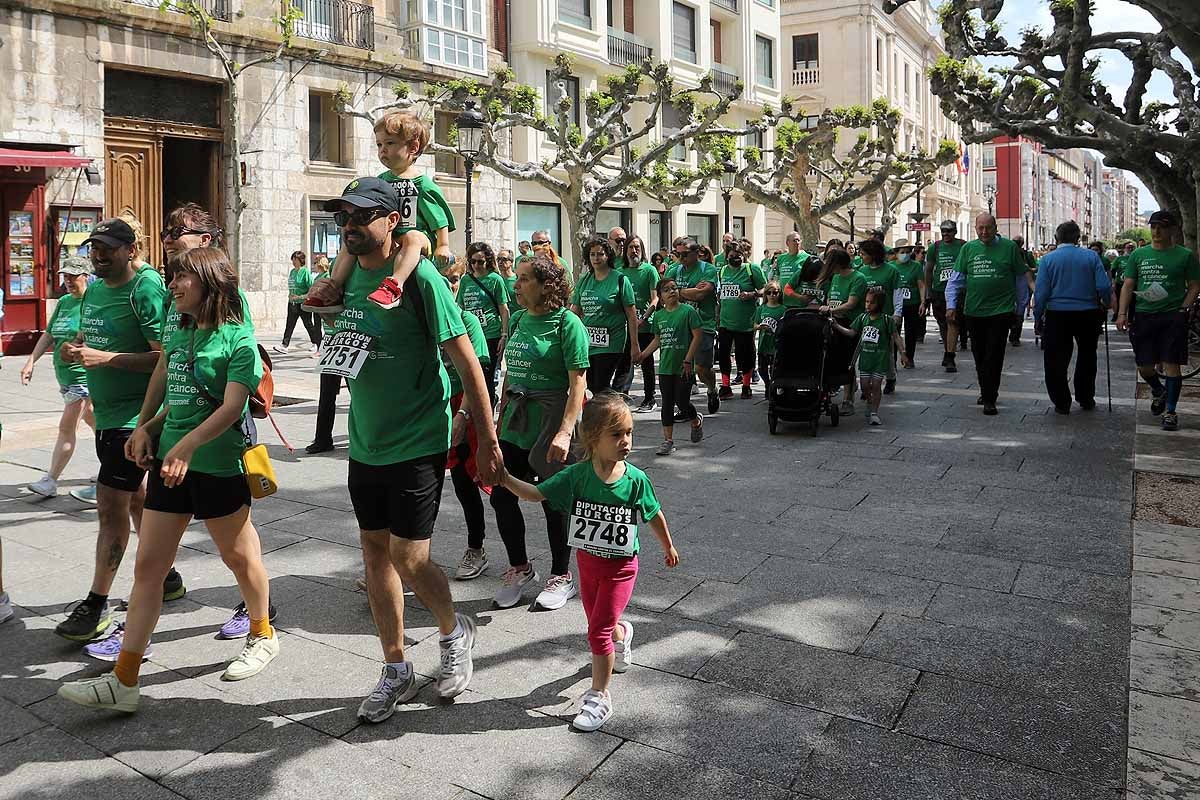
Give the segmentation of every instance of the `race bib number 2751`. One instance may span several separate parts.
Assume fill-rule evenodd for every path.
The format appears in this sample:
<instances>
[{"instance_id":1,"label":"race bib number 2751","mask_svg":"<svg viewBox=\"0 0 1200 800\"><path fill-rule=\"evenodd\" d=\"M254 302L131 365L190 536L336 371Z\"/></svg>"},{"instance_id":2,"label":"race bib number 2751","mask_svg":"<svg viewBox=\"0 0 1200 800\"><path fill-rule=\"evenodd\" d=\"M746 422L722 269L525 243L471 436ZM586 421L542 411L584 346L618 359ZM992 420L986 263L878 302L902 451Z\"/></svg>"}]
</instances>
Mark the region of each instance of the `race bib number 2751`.
<instances>
[{"instance_id":1,"label":"race bib number 2751","mask_svg":"<svg viewBox=\"0 0 1200 800\"><path fill-rule=\"evenodd\" d=\"M334 334L324 346L317 370L323 374L329 374L352 378L356 378L365 362L369 358L373 345L373 337L355 331L343 330Z\"/></svg>"},{"instance_id":2,"label":"race bib number 2751","mask_svg":"<svg viewBox=\"0 0 1200 800\"><path fill-rule=\"evenodd\" d=\"M583 549L593 554L610 557L629 557L633 555L637 539L636 511L632 508L592 502L576 499L568 525L568 541L570 546Z\"/></svg>"}]
</instances>

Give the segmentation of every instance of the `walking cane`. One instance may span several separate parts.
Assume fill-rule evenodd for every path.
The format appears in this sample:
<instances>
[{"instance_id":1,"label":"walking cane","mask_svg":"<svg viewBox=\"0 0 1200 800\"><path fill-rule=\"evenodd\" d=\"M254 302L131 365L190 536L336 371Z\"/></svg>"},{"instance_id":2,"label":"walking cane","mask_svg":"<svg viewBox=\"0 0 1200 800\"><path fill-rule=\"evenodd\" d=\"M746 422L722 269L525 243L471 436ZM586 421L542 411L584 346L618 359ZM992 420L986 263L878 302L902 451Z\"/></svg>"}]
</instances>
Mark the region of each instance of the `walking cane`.
<instances>
[{"instance_id":1,"label":"walking cane","mask_svg":"<svg viewBox=\"0 0 1200 800\"><path fill-rule=\"evenodd\" d=\"M1104 334L1106 358L1106 370L1107 398L1108 412L1112 414L1111 389L1111 370L1108 325L1108 308L1101 303L1102 317L1102 322Z\"/></svg>"}]
</instances>

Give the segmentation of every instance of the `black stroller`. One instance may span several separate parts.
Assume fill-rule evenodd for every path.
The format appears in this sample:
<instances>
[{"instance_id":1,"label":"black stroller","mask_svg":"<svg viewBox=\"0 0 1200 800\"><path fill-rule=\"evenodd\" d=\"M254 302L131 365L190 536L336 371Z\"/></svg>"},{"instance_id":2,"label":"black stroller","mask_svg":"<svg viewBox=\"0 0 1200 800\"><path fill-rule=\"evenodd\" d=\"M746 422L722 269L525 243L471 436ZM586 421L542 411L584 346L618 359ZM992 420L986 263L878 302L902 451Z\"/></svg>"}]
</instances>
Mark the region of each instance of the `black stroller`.
<instances>
[{"instance_id":1,"label":"black stroller","mask_svg":"<svg viewBox=\"0 0 1200 800\"><path fill-rule=\"evenodd\" d=\"M771 434L776 434L779 422L807 424L811 436L816 436L822 415L829 414L831 427L839 424L839 408L831 399L832 393L850 381L850 369L855 347L855 338L840 335L833 330L830 317L808 309L791 309L779 320L776 330L776 355L771 371L771 386L768 402L768 426Z\"/></svg>"}]
</instances>

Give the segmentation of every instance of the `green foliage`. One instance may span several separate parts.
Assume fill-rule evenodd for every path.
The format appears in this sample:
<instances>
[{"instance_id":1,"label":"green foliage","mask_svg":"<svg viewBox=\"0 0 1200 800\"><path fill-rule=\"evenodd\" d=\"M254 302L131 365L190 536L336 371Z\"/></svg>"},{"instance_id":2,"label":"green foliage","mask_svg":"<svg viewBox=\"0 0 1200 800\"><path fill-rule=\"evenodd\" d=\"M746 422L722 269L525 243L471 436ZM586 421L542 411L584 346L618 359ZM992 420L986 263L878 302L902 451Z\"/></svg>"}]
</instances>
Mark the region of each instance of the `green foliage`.
<instances>
[{"instance_id":1,"label":"green foliage","mask_svg":"<svg viewBox=\"0 0 1200 800\"><path fill-rule=\"evenodd\" d=\"M1133 241L1136 246L1138 239L1143 239L1148 242L1151 240L1150 230L1145 227L1139 227L1135 228L1131 228L1121 232L1119 236L1117 237L1119 241Z\"/></svg>"},{"instance_id":2,"label":"green foliage","mask_svg":"<svg viewBox=\"0 0 1200 800\"><path fill-rule=\"evenodd\" d=\"M573 147L578 148L583 144L583 134L580 128L575 125L568 126L566 140L569 145Z\"/></svg>"},{"instance_id":3,"label":"green foliage","mask_svg":"<svg viewBox=\"0 0 1200 800\"><path fill-rule=\"evenodd\" d=\"M404 81L398 81L392 85L392 95L398 100L406 100L411 96L412 90L410 84Z\"/></svg>"}]
</instances>

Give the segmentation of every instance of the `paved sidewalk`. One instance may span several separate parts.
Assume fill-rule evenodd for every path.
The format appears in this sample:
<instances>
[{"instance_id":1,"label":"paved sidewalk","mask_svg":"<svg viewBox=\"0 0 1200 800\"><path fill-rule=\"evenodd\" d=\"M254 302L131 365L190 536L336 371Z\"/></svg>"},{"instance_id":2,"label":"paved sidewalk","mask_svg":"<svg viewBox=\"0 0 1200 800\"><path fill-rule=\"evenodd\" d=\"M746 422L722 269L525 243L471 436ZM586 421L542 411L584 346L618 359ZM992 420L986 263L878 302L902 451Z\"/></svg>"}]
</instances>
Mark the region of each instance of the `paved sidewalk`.
<instances>
[{"instance_id":1,"label":"paved sidewalk","mask_svg":"<svg viewBox=\"0 0 1200 800\"><path fill-rule=\"evenodd\" d=\"M637 415L633 462L648 469L683 557L675 571L664 568L655 541L648 539L630 617L636 627L634 668L613 681L616 715L601 733L575 734L567 726L590 670L580 603L552 613L492 609L490 601L506 563L489 510L487 576L453 586L457 602L479 622L475 681L455 703L441 703L429 687L386 724L363 727L353 713L378 676L378 648L364 595L352 589L362 565L345 483L346 450L314 458L272 447L282 490L254 507L279 615L282 655L257 679L228 685L218 675L240 645L212 638L239 595L200 525L187 534L177 564L188 585L188 597L166 606L144 674L143 708L131 718L89 713L53 696L60 681L104 672L50 630L90 581L96 514L66 497L34 503L24 488L49 460L45 427L59 407L47 368L26 391L16 385L16 358L0 371L0 524L8 589L19 606L18 618L0 627L0 798L374 798L825 798L829 800L1119 800L1125 789L1134 389L1130 348L1113 344L1114 411L1054 415L1041 386L1041 358L1030 337L1008 356L998 418L980 415L970 354L961 354L958 375L941 372L935 331L882 410L885 427L870 430L859 415L813 439L793 428L769 437L763 402L734 400L706 423L707 440L657 460L658 415ZM466 546L461 512L448 485L433 545L438 562L450 568ZM437 668L437 644L430 616L413 601L407 616L410 657L427 677ZM316 398L311 358L281 358L280 393ZM280 408L276 418L295 446L310 441L315 402ZM88 436L64 482L83 484L96 468ZM529 506L531 556L544 567L548 555L539 511ZM128 594L132 558L126 558L113 595Z\"/></svg>"}]
</instances>

